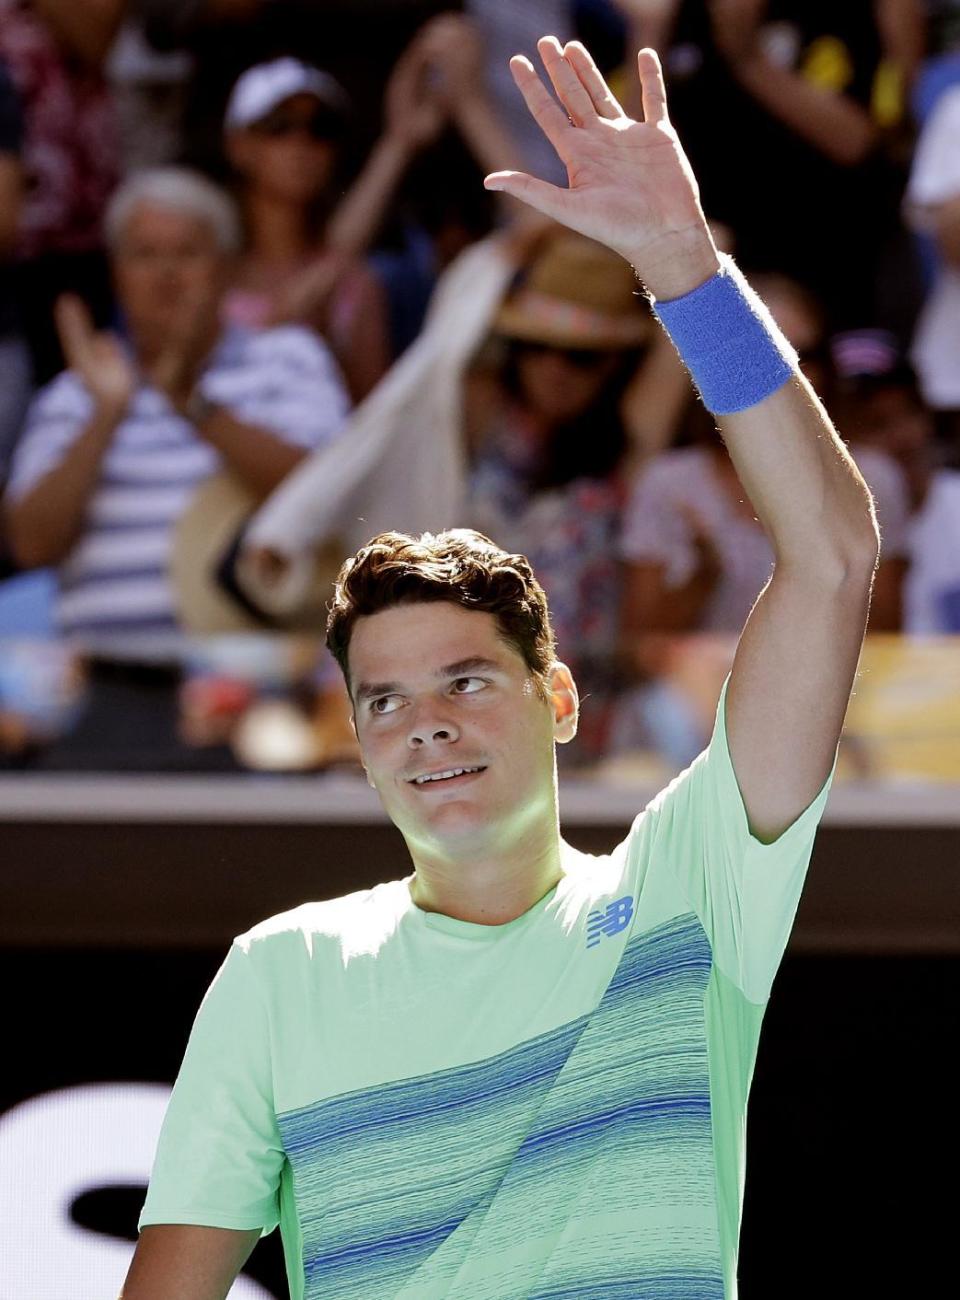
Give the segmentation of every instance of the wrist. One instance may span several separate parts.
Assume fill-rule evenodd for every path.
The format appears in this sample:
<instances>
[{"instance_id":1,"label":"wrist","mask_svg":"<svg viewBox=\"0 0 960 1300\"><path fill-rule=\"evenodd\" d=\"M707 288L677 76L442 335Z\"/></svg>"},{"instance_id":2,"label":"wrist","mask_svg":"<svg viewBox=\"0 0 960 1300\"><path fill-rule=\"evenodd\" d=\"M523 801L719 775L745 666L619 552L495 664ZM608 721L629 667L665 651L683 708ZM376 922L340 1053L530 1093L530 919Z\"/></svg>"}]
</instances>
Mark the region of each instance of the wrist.
<instances>
[{"instance_id":1,"label":"wrist","mask_svg":"<svg viewBox=\"0 0 960 1300\"><path fill-rule=\"evenodd\" d=\"M646 289L658 301L670 300L681 297L699 287L721 271L721 265L712 236L704 222L704 230L668 236L658 242L654 248L648 247L635 257L628 254L627 258Z\"/></svg>"},{"instance_id":2,"label":"wrist","mask_svg":"<svg viewBox=\"0 0 960 1300\"><path fill-rule=\"evenodd\" d=\"M176 409L186 420L196 428L200 428L219 407L206 396L197 384L183 400L175 403Z\"/></svg>"},{"instance_id":3,"label":"wrist","mask_svg":"<svg viewBox=\"0 0 960 1300\"><path fill-rule=\"evenodd\" d=\"M97 396L94 405L94 417L98 424L113 427L122 420L129 406L132 394Z\"/></svg>"}]
</instances>

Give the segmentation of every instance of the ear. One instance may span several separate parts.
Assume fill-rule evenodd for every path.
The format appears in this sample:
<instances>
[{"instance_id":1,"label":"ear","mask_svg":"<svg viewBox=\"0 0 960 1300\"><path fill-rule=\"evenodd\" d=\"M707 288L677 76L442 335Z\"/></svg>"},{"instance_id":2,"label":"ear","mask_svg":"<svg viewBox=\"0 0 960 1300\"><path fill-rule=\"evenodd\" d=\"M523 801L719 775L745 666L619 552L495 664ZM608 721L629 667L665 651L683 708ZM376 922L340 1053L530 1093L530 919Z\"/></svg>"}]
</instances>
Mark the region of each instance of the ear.
<instances>
[{"instance_id":1,"label":"ear","mask_svg":"<svg viewBox=\"0 0 960 1300\"><path fill-rule=\"evenodd\" d=\"M579 713L579 695L575 682L567 665L557 660L553 667L551 681L551 700L554 712L554 722L555 740L560 743L568 743L576 736Z\"/></svg>"}]
</instances>

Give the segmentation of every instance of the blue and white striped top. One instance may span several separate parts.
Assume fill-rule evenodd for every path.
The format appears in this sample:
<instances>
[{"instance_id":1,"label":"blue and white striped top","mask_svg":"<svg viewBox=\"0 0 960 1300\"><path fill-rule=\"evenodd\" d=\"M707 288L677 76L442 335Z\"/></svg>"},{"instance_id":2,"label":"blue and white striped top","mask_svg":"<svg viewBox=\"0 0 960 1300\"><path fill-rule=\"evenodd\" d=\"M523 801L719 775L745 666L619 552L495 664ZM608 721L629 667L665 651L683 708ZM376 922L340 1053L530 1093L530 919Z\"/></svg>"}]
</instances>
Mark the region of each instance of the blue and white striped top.
<instances>
[{"instance_id":1,"label":"blue and white striped top","mask_svg":"<svg viewBox=\"0 0 960 1300\"><path fill-rule=\"evenodd\" d=\"M58 625L63 636L80 649L117 658L178 658L185 641L178 629L168 569L174 526L200 484L222 466L219 451L201 439L160 390L145 383L138 388L102 462L100 479L88 503L84 530L58 569ZM334 440L343 427L351 402L331 351L312 331L298 326L284 326L257 332L230 325L219 340L200 384L206 397L230 409L237 418L266 429L294 445L312 449ZM67 369L42 389L33 400L14 457L6 495L10 501L24 497L61 459L92 418L94 402L78 375Z\"/></svg>"}]
</instances>

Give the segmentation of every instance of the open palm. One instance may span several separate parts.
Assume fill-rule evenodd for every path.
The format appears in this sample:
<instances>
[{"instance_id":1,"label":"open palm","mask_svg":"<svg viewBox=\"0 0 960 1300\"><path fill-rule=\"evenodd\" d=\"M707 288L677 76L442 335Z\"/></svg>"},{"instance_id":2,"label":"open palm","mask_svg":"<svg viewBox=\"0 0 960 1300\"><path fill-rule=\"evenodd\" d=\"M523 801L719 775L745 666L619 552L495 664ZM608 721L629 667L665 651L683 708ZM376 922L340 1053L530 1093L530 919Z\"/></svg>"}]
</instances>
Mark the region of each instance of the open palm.
<instances>
[{"instance_id":1,"label":"open palm","mask_svg":"<svg viewBox=\"0 0 960 1300\"><path fill-rule=\"evenodd\" d=\"M496 172L484 179L487 188L504 191L573 229L610 247L631 262L645 283L656 277L658 267L695 249L707 258L715 252L700 202L697 182L668 116L662 71L656 51L648 48L637 53L644 121L630 119L607 85L587 49L577 40L562 46L553 35L540 39L538 49L558 99L559 105L525 56L513 56L510 69L529 109L568 170L568 188L558 187L521 172Z\"/></svg>"}]
</instances>

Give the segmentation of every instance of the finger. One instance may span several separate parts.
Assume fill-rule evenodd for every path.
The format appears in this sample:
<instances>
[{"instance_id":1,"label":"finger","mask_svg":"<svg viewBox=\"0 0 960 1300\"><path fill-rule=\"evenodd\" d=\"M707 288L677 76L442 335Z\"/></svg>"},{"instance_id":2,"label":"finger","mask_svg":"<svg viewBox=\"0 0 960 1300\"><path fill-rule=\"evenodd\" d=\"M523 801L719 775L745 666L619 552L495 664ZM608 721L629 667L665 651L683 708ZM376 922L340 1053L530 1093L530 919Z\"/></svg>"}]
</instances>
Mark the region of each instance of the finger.
<instances>
[{"instance_id":1,"label":"finger","mask_svg":"<svg viewBox=\"0 0 960 1300\"><path fill-rule=\"evenodd\" d=\"M54 306L54 320L66 360L73 366L88 344L94 332L92 320L85 303L76 294L61 294L57 299Z\"/></svg>"},{"instance_id":2,"label":"finger","mask_svg":"<svg viewBox=\"0 0 960 1300\"><path fill-rule=\"evenodd\" d=\"M580 79L565 58L558 39L554 36L547 36L540 39L537 43L539 53L558 97L575 125L582 126L593 119L595 115L594 104Z\"/></svg>"},{"instance_id":3,"label":"finger","mask_svg":"<svg viewBox=\"0 0 960 1300\"><path fill-rule=\"evenodd\" d=\"M644 121L652 124L669 123L666 100L666 93L661 64L656 51L651 48L643 48L638 53L638 71L641 84Z\"/></svg>"},{"instance_id":4,"label":"finger","mask_svg":"<svg viewBox=\"0 0 960 1300\"><path fill-rule=\"evenodd\" d=\"M509 66L515 82L521 92L528 108L547 138L562 158L566 139L572 127L563 111L549 93L529 60L525 56L519 55L511 58Z\"/></svg>"},{"instance_id":5,"label":"finger","mask_svg":"<svg viewBox=\"0 0 960 1300\"><path fill-rule=\"evenodd\" d=\"M484 180L484 188L505 193L528 204L544 215L565 223L568 216L569 191L521 172L503 171L489 174Z\"/></svg>"},{"instance_id":6,"label":"finger","mask_svg":"<svg viewBox=\"0 0 960 1300\"><path fill-rule=\"evenodd\" d=\"M590 53L580 41L570 41L563 48L564 57L573 68L590 97L595 111L602 117L615 120L626 116L621 106L607 84Z\"/></svg>"}]
</instances>

